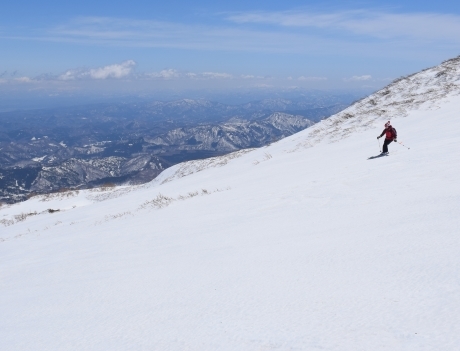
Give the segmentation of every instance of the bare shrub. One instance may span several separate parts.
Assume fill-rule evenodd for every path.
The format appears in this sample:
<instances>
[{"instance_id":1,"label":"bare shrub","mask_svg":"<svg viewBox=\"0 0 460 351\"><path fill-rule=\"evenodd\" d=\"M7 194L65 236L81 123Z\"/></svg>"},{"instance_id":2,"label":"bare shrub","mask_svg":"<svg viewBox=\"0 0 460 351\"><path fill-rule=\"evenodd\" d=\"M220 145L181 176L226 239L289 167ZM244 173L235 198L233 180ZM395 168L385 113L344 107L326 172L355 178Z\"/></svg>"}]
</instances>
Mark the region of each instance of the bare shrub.
<instances>
[{"instance_id":1,"label":"bare shrub","mask_svg":"<svg viewBox=\"0 0 460 351\"><path fill-rule=\"evenodd\" d=\"M79 190L66 190L60 189L60 190L54 193L50 193L42 195L40 201L44 202L49 201L55 199L60 199L74 197L78 195L79 194Z\"/></svg>"},{"instance_id":2,"label":"bare shrub","mask_svg":"<svg viewBox=\"0 0 460 351\"><path fill-rule=\"evenodd\" d=\"M116 215L106 215L105 218L107 220L111 219L115 219L123 217L127 215L131 215L133 214L129 211L125 211L125 212L114 214Z\"/></svg>"},{"instance_id":3,"label":"bare shrub","mask_svg":"<svg viewBox=\"0 0 460 351\"><path fill-rule=\"evenodd\" d=\"M2 219L1 221L0 219L0 224L1 224L6 227L14 224L15 222L14 220Z\"/></svg>"},{"instance_id":4,"label":"bare shrub","mask_svg":"<svg viewBox=\"0 0 460 351\"><path fill-rule=\"evenodd\" d=\"M189 199L198 196L202 196L209 195L215 192L219 192L224 190L219 189L213 190L215 191L210 191L206 189L201 189L201 192L198 191L190 192L185 195L180 195L176 198L168 197L161 194L156 195L158 196L152 200L144 202L138 209L144 209L148 207L153 207L159 209L167 206L175 201L181 201ZM229 190L230 188L225 189Z\"/></svg>"},{"instance_id":5,"label":"bare shrub","mask_svg":"<svg viewBox=\"0 0 460 351\"><path fill-rule=\"evenodd\" d=\"M266 161L272 158L272 155L266 152L265 152L263 157L261 161L257 160L253 161L254 166L255 165L257 165L261 162L262 162Z\"/></svg>"},{"instance_id":6,"label":"bare shrub","mask_svg":"<svg viewBox=\"0 0 460 351\"><path fill-rule=\"evenodd\" d=\"M37 212L34 212L30 213L22 213L14 216L15 221L18 222L24 221L28 218L26 217L37 215Z\"/></svg>"},{"instance_id":7,"label":"bare shrub","mask_svg":"<svg viewBox=\"0 0 460 351\"><path fill-rule=\"evenodd\" d=\"M58 193L63 193L68 192L73 190L69 188L61 188L56 191Z\"/></svg>"},{"instance_id":8,"label":"bare shrub","mask_svg":"<svg viewBox=\"0 0 460 351\"><path fill-rule=\"evenodd\" d=\"M150 206L158 209L161 208L168 206L174 199L163 195L161 194L162 193L158 194L156 198L152 199L154 200L147 201L141 205L141 208L145 208L148 206Z\"/></svg>"},{"instance_id":9,"label":"bare shrub","mask_svg":"<svg viewBox=\"0 0 460 351\"><path fill-rule=\"evenodd\" d=\"M116 187L116 184L112 182L107 182L99 186L93 187L88 187L88 189L92 192L103 192L108 191Z\"/></svg>"},{"instance_id":10,"label":"bare shrub","mask_svg":"<svg viewBox=\"0 0 460 351\"><path fill-rule=\"evenodd\" d=\"M16 215L15 214L14 218L16 222L20 222L25 220L27 218L27 214L23 213L20 214Z\"/></svg>"},{"instance_id":11,"label":"bare shrub","mask_svg":"<svg viewBox=\"0 0 460 351\"><path fill-rule=\"evenodd\" d=\"M116 187L116 184L112 182L107 182L105 183L100 186L101 190L108 190L112 188Z\"/></svg>"}]
</instances>

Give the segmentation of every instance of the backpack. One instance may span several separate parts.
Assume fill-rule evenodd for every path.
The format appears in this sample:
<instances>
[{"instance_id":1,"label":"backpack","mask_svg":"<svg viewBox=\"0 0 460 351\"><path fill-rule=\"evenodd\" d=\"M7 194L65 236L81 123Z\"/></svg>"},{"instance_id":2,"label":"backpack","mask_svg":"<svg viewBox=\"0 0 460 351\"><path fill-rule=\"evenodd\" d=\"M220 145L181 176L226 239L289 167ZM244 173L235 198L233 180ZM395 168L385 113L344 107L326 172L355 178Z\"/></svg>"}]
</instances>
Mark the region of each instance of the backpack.
<instances>
[{"instance_id":1,"label":"backpack","mask_svg":"<svg viewBox=\"0 0 460 351\"><path fill-rule=\"evenodd\" d=\"M393 139L397 139L397 132L395 128L393 127L391 127L391 131Z\"/></svg>"},{"instance_id":2,"label":"backpack","mask_svg":"<svg viewBox=\"0 0 460 351\"><path fill-rule=\"evenodd\" d=\"M393 140L397 138L397 134L396 129L391 126L389 127L388 127L384 130L385 136L385 138L389 140Z\"/></svg>"}]
</instances>

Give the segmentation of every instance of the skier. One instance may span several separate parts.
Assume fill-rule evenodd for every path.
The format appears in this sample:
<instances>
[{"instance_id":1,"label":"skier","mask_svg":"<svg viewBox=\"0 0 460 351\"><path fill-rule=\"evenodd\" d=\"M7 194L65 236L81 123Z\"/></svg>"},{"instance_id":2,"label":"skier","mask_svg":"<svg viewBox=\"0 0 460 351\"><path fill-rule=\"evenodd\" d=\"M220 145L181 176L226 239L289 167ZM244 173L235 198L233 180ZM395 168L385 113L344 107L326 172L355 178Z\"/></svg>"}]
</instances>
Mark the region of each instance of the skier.
<instances>
[{"instance_id":1,"label":"skier","mask_svg":"<svg viewBox=\"0 0 460 351\"><path fill-rule=\"evenodd\" d=\"M397 134L396 129L392 127L390 121L389 121L385 124L385 128L383 131L380 136L377 137L377 139L381 138L384 134L385 136L385 140L383 146L382 155L388 155L388 145L393 141L397 142Z\"/></svg>"}]
</instances>

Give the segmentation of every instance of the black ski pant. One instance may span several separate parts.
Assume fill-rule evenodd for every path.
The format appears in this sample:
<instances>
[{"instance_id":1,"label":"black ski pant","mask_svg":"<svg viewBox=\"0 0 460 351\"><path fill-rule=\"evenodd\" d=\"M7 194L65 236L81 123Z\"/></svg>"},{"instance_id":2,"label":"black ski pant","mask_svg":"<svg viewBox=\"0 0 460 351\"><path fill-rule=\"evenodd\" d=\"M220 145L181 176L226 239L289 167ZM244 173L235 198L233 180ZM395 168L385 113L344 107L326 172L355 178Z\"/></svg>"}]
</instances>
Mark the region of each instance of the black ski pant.
<instances>
[{"instance_id":1,"label":"black ski pant","mask_svg":"<svg viewBox=\"0 0 460 351\"><path fill-rule=\"evenodd\" d=\"M388 145L394 140L386 139L385 140L383 146L383 151L384 153L388 152Z\"/></svg>"}]
</instances>

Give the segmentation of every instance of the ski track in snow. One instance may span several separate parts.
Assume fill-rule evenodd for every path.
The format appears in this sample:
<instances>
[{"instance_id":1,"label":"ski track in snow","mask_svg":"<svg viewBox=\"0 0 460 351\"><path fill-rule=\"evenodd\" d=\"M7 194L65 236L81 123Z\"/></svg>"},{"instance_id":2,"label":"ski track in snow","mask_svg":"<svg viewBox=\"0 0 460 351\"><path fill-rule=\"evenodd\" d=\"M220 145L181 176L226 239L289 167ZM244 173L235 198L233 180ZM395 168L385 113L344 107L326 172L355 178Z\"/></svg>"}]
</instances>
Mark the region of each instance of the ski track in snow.
<instances>
[{"instance_id":1,"label":"ski track in snow","mask_svg":"<svg viewBox=\"0 0 460 351\"><path fill-rule=\"evenodd\" d=\"M261 149L243 151L212 159L187 162L167 169L156 180L144 185L37 196L26 202L0 208L0 350L317 350L346 351L373 350L459 350L460 340L460 187L458 179L460 160L458 149L460 125L459 58L394 83L336 115L304 131ZM398 131L399 139L411 149L390 143L390 156L367 161L379 152L376 138L389 118Z\"/></svg>"}]
</instances>

